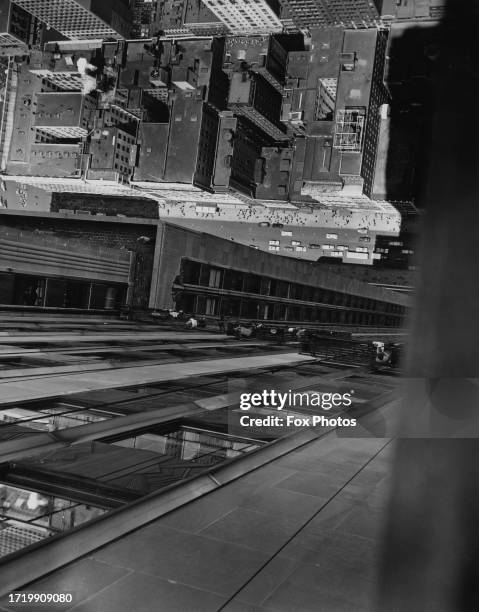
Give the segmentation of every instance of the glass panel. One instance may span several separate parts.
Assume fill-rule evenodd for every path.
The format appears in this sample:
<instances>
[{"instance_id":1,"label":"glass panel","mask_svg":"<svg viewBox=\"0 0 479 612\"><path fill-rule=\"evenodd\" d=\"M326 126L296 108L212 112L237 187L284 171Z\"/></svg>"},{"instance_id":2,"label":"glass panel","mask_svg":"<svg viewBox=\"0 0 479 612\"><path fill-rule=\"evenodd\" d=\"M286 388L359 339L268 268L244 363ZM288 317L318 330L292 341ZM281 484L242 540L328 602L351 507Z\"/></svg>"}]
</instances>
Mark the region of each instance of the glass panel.
<instances>
[{"instance_id":1,"label":"glass panel","mask_svg":"<svg viewBox=\"0 0 479 612\"><path fill-rule=\"evenodd\" d=\"M0 557L2 557L48 537L65 531L103 514L105 510L58 497L23 488L0 483Z\"/></svg>"}]
</instances>

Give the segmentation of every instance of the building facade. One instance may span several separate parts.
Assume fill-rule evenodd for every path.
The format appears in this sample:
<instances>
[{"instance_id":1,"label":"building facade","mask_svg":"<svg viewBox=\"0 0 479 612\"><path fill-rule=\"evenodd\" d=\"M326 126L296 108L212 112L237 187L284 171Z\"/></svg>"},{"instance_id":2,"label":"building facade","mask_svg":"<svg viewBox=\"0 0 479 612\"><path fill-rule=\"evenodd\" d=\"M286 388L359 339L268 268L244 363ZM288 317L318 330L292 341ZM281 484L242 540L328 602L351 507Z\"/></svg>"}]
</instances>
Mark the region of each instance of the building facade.
<instances>
[{"instance_id":1,"label":"building facade","mask_svg":"<svg viewBox=\"0 0 479 612\"><path fill-rule=\"evenodd\" d=\"M307 29L314 27L331 27L331 26L360 28L373 26L379 23L382 0L285 0L288 16L297 27Z\"/></svg>"},{"instance_id":2,"label":"building facade","mask_svg":"<svg viewBox=\"0 0 479 612\"><path fill-rule=\"evenodd\" d=\"M279 4L274 0L228 0L224 1L220 0L203 0L206 6L220 21L226 25L230 33L240 35L249 35L273 33L283 31L283 25L279 17Z\"/></svg>"},{"instance_id":3,"label":"building facade","mask_svg":"<svg viewBox=\"0 0 479 612\"><path fill-rule=\"evenodd\" d=\"M129 37L131 25L131 14L128 7L128 3L124 0L18 0L16 4L35 17L68 38L73 39L94 39L109 38L116 39Z\"/></svg>"},{"instance_id":4,"label":"building facade","mask_svg":"<svg viewBox=\"0 0 479 612\"><path fill-rule=\"evenodd\" d=\"M21 211L2 211L0 230L0 303L34 307L112 310L128 303L136 309L178 308L200 315L233 317L271 321L401 326L409 304L406 297L358 281L322 271L320 266L288 257L280 257L220 238L181 227L152 218L125 217L119 213L114 216L115 200L95 200L96 214L78 214L82 202L65 194L56 205L58 212L40 213Z\"/></svg>"},{"instance_id":5,"label":"building facade","mask_svg":"<svg viewBox=\"0 0 479 612\"><path fill-rule=\"evenodd\" d=\"M157 240L155 259L159 264L157 275L153 277L150 298L150 307L157 307L174 303L177 308L203 315L274 321L400 326L409 306L408 298L358 281L321 271L321 267L288 257L279 257L219 238L163 223L158 229L161 240Z\"/></svg>"}]
</instances>

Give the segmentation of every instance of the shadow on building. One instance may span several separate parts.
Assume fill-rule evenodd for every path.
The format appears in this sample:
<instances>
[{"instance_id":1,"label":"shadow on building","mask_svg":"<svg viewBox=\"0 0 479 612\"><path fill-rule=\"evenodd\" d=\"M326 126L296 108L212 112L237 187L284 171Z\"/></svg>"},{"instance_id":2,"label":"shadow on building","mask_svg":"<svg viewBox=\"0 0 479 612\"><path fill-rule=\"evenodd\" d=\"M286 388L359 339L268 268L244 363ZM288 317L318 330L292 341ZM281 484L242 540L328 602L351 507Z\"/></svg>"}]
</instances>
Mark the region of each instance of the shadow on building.
<instances>
[{"instance_id":1,"label":"shadow on building","mask_svg":"<svg viewBox=\"0 0 479 612\"><path fill-rule=\"evenodd\" d=\"M398 86L399 117L402 109L414 117L414 125L422 125L417 155L417 198L423 211L418 260L420 271L417 288L416 303L411 322L411 335L401 433L398 443L388 523L384 540L378 611L469 611L479 609L478 540L479 481L477 473L479 457L477 405L479 398L477 382L479 360L477 303L479 298L476 277L479 246L475 233L479 222L478 189L478 81L477 63L478 33L477 3L466 0L450 0L443 22L427 28L408 26L392 45L390 69ZM394 188L398 170L392 155L388 162L388 182ZM394 138L403 137L399 129L393 132L390 147L394 150Z\"/></svg>"}]
</instances>

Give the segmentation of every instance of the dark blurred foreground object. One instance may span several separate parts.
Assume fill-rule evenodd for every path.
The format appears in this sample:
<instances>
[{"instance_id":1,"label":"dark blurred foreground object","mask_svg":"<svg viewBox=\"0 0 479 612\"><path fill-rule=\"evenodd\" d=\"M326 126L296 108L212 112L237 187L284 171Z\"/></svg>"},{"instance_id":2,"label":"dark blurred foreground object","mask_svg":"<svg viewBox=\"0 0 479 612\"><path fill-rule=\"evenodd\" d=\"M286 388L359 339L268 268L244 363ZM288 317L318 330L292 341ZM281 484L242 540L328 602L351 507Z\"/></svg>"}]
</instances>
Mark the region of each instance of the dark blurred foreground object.
<instances>
[{"instance_id":1,"label":"dark blurred foreground object","mask_svg":"<svg viewBox=\"0 0 479 612\"><path fill-rule=\"evenodd\" d=\"M431 73L431 134L425 179L421 194L425 211L416 308L413 315L401 436L398 442L389 515L385 532L377 609L381 612L471 612L479 610L479 341L479 285L478 281L479 243L476 232L479 225L479 155L478 78L479 60L477 0L450 0L443 23L438 28L438 47L424 50L433 65Z\"/></svg>"}]
</instances>

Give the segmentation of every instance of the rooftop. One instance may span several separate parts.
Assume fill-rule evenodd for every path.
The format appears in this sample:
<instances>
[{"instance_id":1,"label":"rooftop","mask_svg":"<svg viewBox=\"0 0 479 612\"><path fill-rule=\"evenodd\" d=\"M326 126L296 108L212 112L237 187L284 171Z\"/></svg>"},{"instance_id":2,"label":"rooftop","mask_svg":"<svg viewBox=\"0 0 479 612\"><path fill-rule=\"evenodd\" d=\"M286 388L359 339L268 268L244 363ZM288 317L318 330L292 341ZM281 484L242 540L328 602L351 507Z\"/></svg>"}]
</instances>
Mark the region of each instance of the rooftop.
<instances>
[{"instance_id":1,"label":"rooftop","mask_svg":"<svg viewBox=\"0 0 479 612\"><path fill-rule=\"evenodd\" d=\"M84 105L84 96L78 92L43 92L36 95L37 107L35 117L35 126L39 127L44 126L59 126L72 127L81 125L81 117Z\"/></svg>"},{"instance_id":2,"label":"rooftop","mask_svg":"<svg viewBox=\"0 0 479 612\"><path fill-rule=\"evenodd\" d=\"M141 122L139 132L139 161L134 176L135 181L158 181L162 180L164 170L166 161L166 156L168 141L168 132L169 128L167 123L149 123Z\"/></svg>"}]
</instances>

